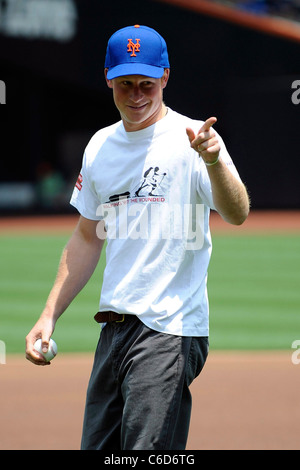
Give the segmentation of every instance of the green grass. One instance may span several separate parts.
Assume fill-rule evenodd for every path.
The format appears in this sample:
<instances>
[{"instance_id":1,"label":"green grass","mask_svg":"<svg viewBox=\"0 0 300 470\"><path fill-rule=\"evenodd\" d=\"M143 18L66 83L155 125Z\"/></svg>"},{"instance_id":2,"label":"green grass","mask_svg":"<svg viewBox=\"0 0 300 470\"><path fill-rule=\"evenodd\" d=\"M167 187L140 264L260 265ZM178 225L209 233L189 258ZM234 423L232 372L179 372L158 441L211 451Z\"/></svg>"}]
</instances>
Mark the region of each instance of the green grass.
<instances>
[{"instance_id":1,"label":"green grass","mask_svg":"<svg viewBox=\"0 0 300 470\"><path fill-rule=\"evenodd\" d=\"M295 235L279 236L213 236L213 254L209 271L210 325L211 329L210 338L211 349L289 349L293 341L300 338L300 237ZM7 353L24 353L25 337L41 313L55 277L60 256L69 236L54 235L50 236L0 236L1 269L0 274L0 340L5 341ZM103 257L92 278L58 322L53 336L62 352L79 351L94 351L99 334L99 327L92 319L98 308L104 261Z\"/></svg>"},{"instance_id":2,"label":"green grass","mask_svg":"<svg viewBox=\"0 0 300 470\"><path fill-rule=\"evenodd\" d=\"M294 339L300 338L300 239L298 235L274 236L243 236L238 237L218 236L213 237L214 248L209 273L210 323L211 329L210 340L212 348L221 349L289 349Z\"/></svg>"},{"instance_id":3,"label":"green grass","mask_svg":"<svg viewBox=\"0 0 300 470\"><path fill-rule=\"evenodd\" d=\"M25 337L35 323L43 309L51 287L56 276L57 269L62 251L68 239L68 236L25 236L19 237L0 237L0 254L1 260L0 283L0 294L1 298L0 311L0 339L6 343L6 353L24 352ZM57 323L53 338L57 341L60 351L93 351L99 335L99 327L93 319L93 315L97 312L100 294L99 286L101 286L103 269L103 261L101 261L89 282L80 293Z\"/></svg>"}]
</instances>

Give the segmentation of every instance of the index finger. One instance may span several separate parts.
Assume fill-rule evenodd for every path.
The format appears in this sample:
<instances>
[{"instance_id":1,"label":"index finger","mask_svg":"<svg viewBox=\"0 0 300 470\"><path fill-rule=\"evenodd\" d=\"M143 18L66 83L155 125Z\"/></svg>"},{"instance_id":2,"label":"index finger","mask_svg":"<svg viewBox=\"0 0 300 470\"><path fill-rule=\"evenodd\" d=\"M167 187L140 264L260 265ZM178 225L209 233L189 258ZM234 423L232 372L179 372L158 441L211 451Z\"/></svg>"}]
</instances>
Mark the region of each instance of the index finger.
<instances>
[{"instance_id":1,"label":"index finger","mask_svg":"<svg viewBox=\"0 0 300 470\"><path fill-rule=\"evenodd\" d=\"M207 119L200 130L199 133L204 131L205 132L209 131L211 127L212 126L217 122L217 118L215 117L211 117Z\"/></svg>"}]
</instances>

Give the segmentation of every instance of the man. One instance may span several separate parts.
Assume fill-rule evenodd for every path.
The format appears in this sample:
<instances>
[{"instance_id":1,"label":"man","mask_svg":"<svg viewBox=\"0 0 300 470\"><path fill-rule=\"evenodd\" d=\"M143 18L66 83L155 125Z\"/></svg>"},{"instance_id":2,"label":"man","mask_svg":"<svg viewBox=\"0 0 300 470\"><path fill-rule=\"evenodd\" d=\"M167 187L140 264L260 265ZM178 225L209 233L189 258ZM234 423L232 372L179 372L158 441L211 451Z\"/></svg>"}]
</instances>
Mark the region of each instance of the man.
<instances>
[{"instance_id":1,"label":"man","mask_svg":"<svg viewBox=\"0 0 300 470\"><path fill-rule=\"evenodd\" d=\"M180 450L186 448L191 408L190 383L200 373L208 354L208 304L206 288L207 271L211 252L209 225L210 208L218 211L224 219L233 224L242 224L249 212L249 201L246 190L220 137L212 128L217 118L210 118L205 121L194 121L167 108L163 101L163 91L169 79L170 68L166 44L163 38L151 28L136 25L118 30L108 42L105 66L105 76L108 87L112 89L115 104L120 113L121 121L97 132L90 141L85 151L82 167L71 201L81 214L78 224L63 253L56 281L40 318L27 337L27 358L35 364L46 365L45 360L32 348L36 339L40 337L46 350L57 320L89 279L97 264L107 234L106 263L98 314L94 318L103 325L88 388L81 449L149 450L156 449Z\"/></svg>"}]
</instances>

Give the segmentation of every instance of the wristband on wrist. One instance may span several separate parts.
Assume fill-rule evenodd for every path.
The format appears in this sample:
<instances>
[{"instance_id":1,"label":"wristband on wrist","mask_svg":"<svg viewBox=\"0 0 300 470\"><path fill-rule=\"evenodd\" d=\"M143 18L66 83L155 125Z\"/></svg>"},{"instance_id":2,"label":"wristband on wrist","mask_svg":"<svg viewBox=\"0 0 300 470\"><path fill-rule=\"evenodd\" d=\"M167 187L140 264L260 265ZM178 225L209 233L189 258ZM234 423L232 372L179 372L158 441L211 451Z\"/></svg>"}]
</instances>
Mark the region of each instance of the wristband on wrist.
<instances>
[{"instance_id":1,"label":"wristband on wrist","mask_svg":"<svg viewBox=\"0 0 300 470\"><path fill-rule=\"evenodd\" d=\"M206 160L203 160L206 166L212 166L216 164L219 160L219 155L217 159L216 160L216 161L210 163L205 161Z\"/></svg>"}]
</instances>

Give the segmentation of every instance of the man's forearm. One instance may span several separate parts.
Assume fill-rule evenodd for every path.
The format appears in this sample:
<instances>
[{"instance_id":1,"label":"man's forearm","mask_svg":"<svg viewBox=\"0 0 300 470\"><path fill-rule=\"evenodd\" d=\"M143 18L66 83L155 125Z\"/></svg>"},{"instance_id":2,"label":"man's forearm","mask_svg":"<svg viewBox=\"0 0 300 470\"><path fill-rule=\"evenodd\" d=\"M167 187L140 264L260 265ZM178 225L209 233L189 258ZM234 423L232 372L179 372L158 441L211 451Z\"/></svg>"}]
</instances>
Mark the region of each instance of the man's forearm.
<instances>
[{"instance_id":1,"label":"man's forearm","mask_svg":"<svg viewBox=\"0 0 300 470\"><path fill-rule=\"evenodd\" d=\"M206 167L210 178L212 189L214 203L217 210L224 220L235 225L239 225L243 223L249 214L250 203L247 191L243 183L235 178L233 174L229 170L224 162L220 159L215 165Z\"/></svg>"},{"instance_id":2,"label":"man's forearm","mask_svg":"<svg viewBox=\"0 0 300 470\"><path fill-rule=\"evenodd\" d=\"M69 241L62 254L56 279L52 289L47 300L43 315L52 317L55 322L60 316L66 310L72 301L87 283L96 268L101 252L103 244L103 240L97 240L93 243L89 243L76 231Z\"/></svg>"},{"instance_id":3,"label":"man's forearm","mask_svg":"<svg viewBox=\"0 0 300 470\"><path fill-rule=\"evenodd\" d=\"M210 178L213 196L213 200L216 208L225 221L235 225L239 225L243 223L249 214L250 203L246 188L243 183L236 179L227 167L220 157L220 152L221 148L219 139L212 127L217 120L214 116L205 121L197 135L195 134L194 130L188 127L186 130L191 146L203 159L207 166L206 167Z\"/></svg>"}]
</instances>

